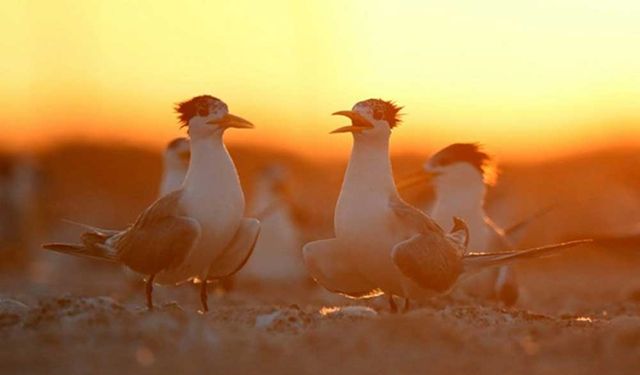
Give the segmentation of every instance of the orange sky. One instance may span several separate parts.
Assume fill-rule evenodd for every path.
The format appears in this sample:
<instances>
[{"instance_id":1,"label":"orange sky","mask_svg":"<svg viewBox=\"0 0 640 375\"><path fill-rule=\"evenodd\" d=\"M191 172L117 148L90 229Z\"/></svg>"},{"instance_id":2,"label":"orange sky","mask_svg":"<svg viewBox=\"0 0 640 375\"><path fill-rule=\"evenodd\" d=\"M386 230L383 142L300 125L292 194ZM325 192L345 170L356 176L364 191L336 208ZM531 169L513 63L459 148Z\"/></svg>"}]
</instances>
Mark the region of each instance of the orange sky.
<instances>
[{"instance_id":1,"label":"orange sky","mask_svg":"<svg viewBox=\"0 0 640 375\"><path fill-rule=\"evenodd\" d=\"M394 131L394 150L426 152L455 141L480 141L501 157L535 158L603 146L612 141L632 142L640 137L640 1L557 0L552 2L499 0L493 1L301 1L297 0L251 1L128 1L34 1L4 2L0 10L1 85L0 114L4 140L17 149L34 140L40 145L74 137L116 138L158 146L183 133L179 131L172 109L173 103L206 92L225 99L232 111L255 122L256 131L237 131L227 137L233 142L267 143L305 152L346 151L350 144L349 138L326 134L345 120L328 116L333 111L350 108L357 100L373 97L393 99L406 107L405 123Z\"/></svg>"}]
</instances>

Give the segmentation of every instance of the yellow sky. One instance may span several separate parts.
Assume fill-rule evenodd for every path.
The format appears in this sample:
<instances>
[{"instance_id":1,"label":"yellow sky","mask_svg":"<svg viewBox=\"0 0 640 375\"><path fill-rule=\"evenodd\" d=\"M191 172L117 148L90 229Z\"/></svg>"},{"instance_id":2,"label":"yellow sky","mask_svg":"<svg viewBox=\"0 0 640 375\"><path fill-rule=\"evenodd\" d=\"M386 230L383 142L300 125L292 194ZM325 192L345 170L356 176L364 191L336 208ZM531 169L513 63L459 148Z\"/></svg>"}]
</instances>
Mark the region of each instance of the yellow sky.
<instances>
[{"instance_id":1,"label":"yellow sky","mask_svg":"<svg viewBox=\"0 0 640 375\"><path fill-rule=\"evenodd\" d=\"M405 123L394 131L394 150L426 151L457 141L480 141L499 156L526 158L600 146L610 141L640 139L640 4L636 0L475 1L361 1L335 0L313 1L287 0L257 1L128 1L11 1L0 4L0 75L0 121L5 141L18 148L35 139L40 144L77 136L124 139L157 146L180 134L172 109L173 103L206 92L225 99L232 111L255 122L256 131L237 131L227 137L233 142L267 143L305 152L344 151L351 145L348 137L330 136L326 133L344 122L328 115L369 97L393 99L405 106Z\"/></svg>"}]
</instances>

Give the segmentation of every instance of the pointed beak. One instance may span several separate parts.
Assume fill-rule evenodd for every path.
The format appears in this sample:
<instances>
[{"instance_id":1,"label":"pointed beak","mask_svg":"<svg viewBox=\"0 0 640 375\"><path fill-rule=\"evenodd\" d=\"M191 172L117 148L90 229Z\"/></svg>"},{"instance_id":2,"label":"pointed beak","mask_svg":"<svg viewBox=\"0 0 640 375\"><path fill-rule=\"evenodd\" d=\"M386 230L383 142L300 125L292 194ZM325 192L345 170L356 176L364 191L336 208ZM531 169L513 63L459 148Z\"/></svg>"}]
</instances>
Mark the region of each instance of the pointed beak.
<instances>
[{"instance_id":1,"label":"pointed beak","mask_svg":"<svg viewBox=\"0 0 640 375\"><path fill-rule=\"evenodd\" d=\"M339 115L347 117L352 120L352 125L338 128L330 132L330 134L333 134L349 132L353 133L362 131L369 128L373 128L373 125L369 123L370 122L357 112L353 111L339 111L332 114L333 115Z\"/></svg>"},{"instance_id":2,"label":"pointed beak","mask_svg":"<svg viewBox=\"0 0 640 375\"><path fill-rule=\"evenodd\" d=\"M437 172L434 172L422 170L418 170L404 177L398 182L397 187L399 190L403 190L408 189L414 187L418 185L429 184L436 177L441 173Z\"/></svg>"},{"instance_id":3,"label":"pointed beak","mask_svg":"<svg viewBox=\"0 0 640 375\"><path fill-rule=\"evenodd\" d=\"M207 122L208 124L217 125L223 128L234 128L249 129L254 128L254 125L250 122L238 116L230 114L227 114L222 118L218 120L214 120Z\"/></svg>"}]
</instances>

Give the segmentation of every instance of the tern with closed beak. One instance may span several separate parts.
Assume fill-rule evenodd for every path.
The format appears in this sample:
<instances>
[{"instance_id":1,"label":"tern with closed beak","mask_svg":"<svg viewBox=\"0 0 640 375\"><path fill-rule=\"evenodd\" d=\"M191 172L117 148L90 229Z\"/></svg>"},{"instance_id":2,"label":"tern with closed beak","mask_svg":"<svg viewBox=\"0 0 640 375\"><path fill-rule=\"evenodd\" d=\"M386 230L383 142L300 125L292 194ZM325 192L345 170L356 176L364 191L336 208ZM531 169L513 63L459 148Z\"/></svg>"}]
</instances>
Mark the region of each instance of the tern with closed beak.
<instances>
[{"instance_id":1,"label":"tern with closed beak","mask_svg":"<svg viewBox=\"0 0 640 375\"><path fill-rule=\"evenodd\" d=\"M505 234L504 230L494 223L484 210L484 206L487 184L492 183L492 172L491 157L476 144L466 143L457 143L448 146L433 155L424 165L425 172L430 176L435 192L435 201L430 212L434 220L443 228L449 228L451 217L456 216L464 220L468 227L470 237L469 244L470 248L496 252L514 249L513 245ZM466 291L473 295L496 298L508 306L513 305L520 296L514 269L509 265L485 271L471 277L460 286Z\"/></svg>"},{"instance_id":2,"label":"tern with closed beak","mask_svg":"<svg viewBox=\"0 0 640 375\"><path fill-rule=\"evenodd\" d=\"M229 113L227 105L223 101L209 95L202 95L176 105L180 122L188 128L191 156L188 171L181 188L160 198L141 213L132 225L120 231L91 228L81 236L81 244L66 244L52 243L43 245L47 249L69 254L118 262L147 277L146 284L147 307L153 309L152 293L153 283L176 284L190 280L201 283L201 302L203 311L208 311L206 281L226 277L235 273L244 265L252 252L260 230L259 220L243 217L245 201L235 166L223 142L223 136L226 130L232 128L254 128L250 122Z\"/></svg>"},{"instance_id":3,"label":"tern with closed beak","mask_svg":"<svg viewBox=\"0 0 640 375\"><path fill-rule=\"evenodd\" d=\"M469 247L475 249L483 249L489 252L498 252L512 249L529 224L555 207L551 205L542 208L532 215L506 228L501 228L486 214L484 206L487 186L493 184L497 176L495 165L492 159L477 143L457 143L448 146L431 156L424 165L418 176L400 183L404 188L429 181L434 188L435 199L428 208L424 209L441 227L447 229L451 224L451 217L459 217L467 224L470 236ZM509 306L515 304L519 297L519 289L515 272L511 266L503 266L498 269L487 270L464 281L458 288L469 294L484 298L494 298Z\"/></svg>"},{"instance_id":4,"label":"tern with closed beak","mask_svg":"<svg viewBox=\"0 0 640 375\"><path fill-rule=\"evenodd\" d=\"M448 234L430 217L401 199L392 176L392 170L389 154L389 143L392 130L399 122L400 107L391 102L375 98L357 103L351 111L341 111L334 114L348 117L353 124L336 129L331 133L352 133L353 147L336 207L334 219L335 238L311 242L303 247L304 261L312 277L328 290L355 298L363 298L388 294L392 312L395 308L393 295L411 299L421 299L448 292L456 283L460 277L488 267L499 266L518 260L534 258L554 254L561 250L589 241L575 241L525 250L496 253L468 252L469 231L465 223L459 218L450 218L455 225Z\"/></svg>"}]
</instances>

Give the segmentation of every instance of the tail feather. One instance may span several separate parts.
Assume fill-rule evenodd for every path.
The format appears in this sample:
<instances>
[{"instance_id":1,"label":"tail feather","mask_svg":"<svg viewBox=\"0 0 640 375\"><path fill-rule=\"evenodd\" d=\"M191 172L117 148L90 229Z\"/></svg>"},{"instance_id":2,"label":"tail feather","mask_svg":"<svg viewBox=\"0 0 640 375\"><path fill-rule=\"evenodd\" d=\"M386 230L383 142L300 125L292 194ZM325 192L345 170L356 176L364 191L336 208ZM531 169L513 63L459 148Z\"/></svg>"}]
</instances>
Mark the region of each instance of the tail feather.
<instances>
[{"instance_id":1,"label":"tail feather","mask_svg":"<svg viewBox=\"0 0 640 375\"><path fill-rule=\"evenodd\" d=\"M87 230L91 232L94 232L101 235L108 236L114 235L120 232L119 230L107 229L96 227L86 224L66 219L62 219L62 221L72 225L78 226Z\"/></svg>"},{"instance_id":2,"label":"tail feather","mask_svg":"<svg viewBox=\"0 0 640 375\"><path fill-rule=\"evenodd\" d=\"M88 247L82 244L52 243L42 245L43 248L49 250L57 252L76 256L113 262L117 262L118 260L115 252L105 246L100 245Z\"/></svg>"},{"instance_id":3,"label":"tail feather","mask_svg":"<svg viewBox=\"0 0 640 375\"><path fill-rule=\"evenodd\" d=\"M584 239L582 240L577 240L543 246L524 250L520 250L492 253L468 253L463 258L463 266L465 271L469 271L478 270L483 268L499 266L518 261L530 259L535 259L548 256L556 255L562 251L576 246L594 242L590 239Z\"/></svg>"}]
</instances>

